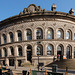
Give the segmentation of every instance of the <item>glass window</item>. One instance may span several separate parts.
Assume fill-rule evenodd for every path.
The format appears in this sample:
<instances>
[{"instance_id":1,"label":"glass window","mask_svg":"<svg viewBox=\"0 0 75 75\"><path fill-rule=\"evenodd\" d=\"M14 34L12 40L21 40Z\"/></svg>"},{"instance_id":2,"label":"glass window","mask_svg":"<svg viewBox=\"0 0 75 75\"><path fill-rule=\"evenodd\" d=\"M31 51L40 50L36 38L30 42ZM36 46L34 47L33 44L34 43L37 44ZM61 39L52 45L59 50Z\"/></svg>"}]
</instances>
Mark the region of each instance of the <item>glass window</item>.
<instances>
[{"instance_id":1,"label":"glass window","mask_svg":"<svg viewBox=\"0 0 75 75\"><path fill-rule=\"evenodd\" d=\"M6 44L6 36L7 35L3 34L3 44Z\"/></svg>"},{"instance_id":2,"label":"glass window","mask_svg":"<svg viewBox=\"0 0 75 75\"><path fill-rule=\"evenodd\" d=\"M31 30L27 30L27 40L31 40L32 38L32 31Z\"/></svg>"},{"instance_id":3,"label":"glass window","mask_svg":"<svg viewBox=\"0 0 75 75\"><path fill-rule=\"evenodd\" d=\"M68 30L66 33L66 39L70 39L70 32Z\"/></svg>"},{"instance_id":4,"label":"glass window","mask_svg":"<svg viewBox=\"0 0 75 75\"><path fill-rule=\"evenodd\" d=\"M37 46L37 55L43 55L43 49L41 45Z\"/></svg>"},{"instance_id":5,"label":"glass window","mask_svg":"<svg viewBox=\"0 0 75 75\"><path fill-rule=\"evenodd\" d=\"M10 37L10 42L13 42L13 33L11 32L9 33Z\"/></svg>"},{"instance_id":6,"label":"glass window","mask_svg":"<svg viewBox=\"0 0 75 75\"><path fill-rule=\"evenodd\" d=\"M22 56L22 47L18 47L18 55L21 56Z\"/></svg>"},{"instance_id":7,"label":"glass window","mask_svg":"<svg viewBox=\"0 0 75 75\"><path fill-rule=\"evenodd\" d=\"M52 39L53 37L53 33L52 29L48 29L47 34L47 39Z\"/></svg>"},{"instance_id":8,"label":"glass window","mask_svg":"<svg viewBox=\"0 0 75 75\"><path fill-rule=\"evenodd\" d=\"M59 29L57 32L57 38L62 38L62 33Z\"/></svg>"},{"instance_id":9,"label":"glass window","mask_svg":"<svg viewBox=\"0 0 75 75\"><path fill-rule=\"evenodd\" d=\"M75 32L74 34L74 41L75 39Z\"/></svg>"},{"instance_id":10,"label":"glass window","mask_svg":"<svg viewBox=\"0 0 75 75\"><path fill-rule=\"evenodd\" d=\"M17 31L18 37L18 41L22 41L22 32L21 31Z\"/></svg>"},{"instance_id":11,"label":"glass window","mask_svg":"<svg viewBox=\"0 0 75 75\"><path fill-rule=\"evenodd\" d=\"M62 51L62 46L59 45L57 48L57 51Z\"/></svg>"},{"instance_id":12,"label":"glass window","mask_svg":"<svg viewBox=\"0 0 75 75\"><path fill-rule=\"evenodd\" d=\"M36 36L37 39L43 39L43 33L41 29L37 29Z\"/></svg>"},{"instance_id":13,"label":"glass window","mask_svg":"<svg viewBox=\"0 0 75 75\"><path fill-rule=\"evenodd\" d=\"M4 57L6 57L7 56L7 52L6 48L2 49L4 50Z\"/></svg>"},{"instance_id":14,"label":"glass window","mask_svg":"<svg viewBox=\"0 0 75 75\"><path fill-rule=\"evenodd\" d=\"M47 55L53 55L53 46L52 45L48 45L47 48Z\"/></svg>"}]
</instances>

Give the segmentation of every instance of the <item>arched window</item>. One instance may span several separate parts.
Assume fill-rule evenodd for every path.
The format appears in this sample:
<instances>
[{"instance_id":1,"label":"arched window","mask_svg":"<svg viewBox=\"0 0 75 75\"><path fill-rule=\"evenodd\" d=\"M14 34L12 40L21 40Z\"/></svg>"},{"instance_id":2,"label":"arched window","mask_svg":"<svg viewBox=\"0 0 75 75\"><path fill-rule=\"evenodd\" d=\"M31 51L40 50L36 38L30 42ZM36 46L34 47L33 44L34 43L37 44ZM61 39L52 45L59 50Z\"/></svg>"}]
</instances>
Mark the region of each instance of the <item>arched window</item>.
<instances>
[{"instance_id":1,"label":"arched window","mask_svg":"<svg viewBox=\"0 0 75 75\"><path fill-rule=\"evenodd\" d=\"M22 41L22 32L19 30L17 31L18 41Z\"/></svg>"},{"instance_id":2,"label":"arched window","mask_svg":"<svg viewBox=\"0 0 75 75\"><path fill-rule=\"evenodd\" d=\"M37 55L43 55L43 46L42 45L38 45L37 48Z\"/></svg>"},{"instance_id":3,"label":"arched window","mask_svg":"<svg viewBox=\"0 0 75 75\"><path fill-rule=\"evenodd\" d=\"M62 40L64 36L63 35L63 30L61 29L60 28L57 32L57 39L62 38Z\"/></svg>"},{"instance_id":4,"label":"arched window","mask_svg":"<svg viewBox=\"0 0 75 75\"><path fill-rule=\"evenodd\" d=\"M18 46L18 56L22 56L22 47L20 46Z\"/></svg>"},{"instance_id":5,"label":"arched window","mask_svg":"<svg viewBox=\"0 0 75 75\"><path fill-rule=\"evenodd\" d=\"M52 29L51 28L47 30L47 39L53 39L53 34L54 34Z\"/></svg>"},{"instance_id":6,"label":"arched window","mask_svg":"<svg viewBox=\"0 0 75 75\"><path fill-rule=\"evenodd\" d=\"M7 35L3 34L3 44L6 44L6 36Z\"/></svg>"},{"instance_id":7,"label":"arched window","mask_svg":"<svg viewBox=\"0 0 75 75\"><path fill-rule=\"evenodd\" d=\"M9 34L10 38L10 42L13 42L13 33L11 31Z\"/></svg>"},{"instance_id":8,"label":"arched window","mask_svg":"<svg viewBox=\"0 0 75 75\"><path fill-rule=\"evenodd\" d=\"M71 38L72 36L72 32L69 30L67 30L66 35L66 39L73 39Z\"/></svg>"},{"instance_id":9,"label":"arched window","mask_svg":"<svg viewBox=\"0 0 75 75\"><path fill-rule=\"evenodd\" d=\"M10 47L10 55L13 55L14 57L14 51L13 47Z\"/></svg>"},{"instance_id":10,"label":"arched window","mask_svg":"<svg viewBox=\"0 0 75 75\"><path fill-rule=\"evenodd\" d=\"M4 57L7 57L7 52L6 48L3 48L4 52Z\"/></svg>"},{"instance_id":11,"label":"arched window","mask_svg":"<svg viewBox=\"0 0 75 75\"><path fill-rule=\"evenodd\" d=\"M31 40L32 38L32 32L29 28L27 31L27 40Z\"/></svg>"},{"instance_id":12,"label":"arched window","mask_svg":"<svg viewBox=\"0 0 75 75\"><path fill-rule=\"evenodd\" d=\"M52 45L48 45L47 48L47 55L53 55L53 46Z\"/></svg>"},{"instance_id":13,"label":"arched window","mask_svg":"<svg viewBox=\"0 0 75 75\"><path fill-rule=\"evenodd\" d=\"M67 59L71 59L72 57L72 47L71 46L67 46L66 53L66 57Z\"/></svg>"},{"instance_id":14,"label":"arched window","mask_svg":"<svg viewBox=\"0 0 75 75\"><path fill-rule=\"evenodd\" d=\"M41 30L40 28L36 30L36 39L43 39L43 33L42 28Z\"/></svg>"}]
</instances>

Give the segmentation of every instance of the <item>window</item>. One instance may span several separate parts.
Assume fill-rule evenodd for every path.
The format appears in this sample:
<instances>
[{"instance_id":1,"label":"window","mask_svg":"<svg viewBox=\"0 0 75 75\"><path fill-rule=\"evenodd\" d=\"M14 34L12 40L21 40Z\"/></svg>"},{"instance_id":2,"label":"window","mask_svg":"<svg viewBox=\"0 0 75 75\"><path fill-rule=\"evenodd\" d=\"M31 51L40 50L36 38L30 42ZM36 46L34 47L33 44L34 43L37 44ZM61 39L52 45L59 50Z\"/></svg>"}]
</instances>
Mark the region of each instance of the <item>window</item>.
<instances>
[{"instance_id":1,"label":"window","mask_svg":"<svg viewBox=\"0 0 75 75\"><path fill-rule=\"evenodd\" d=\"M43 55L43 47L40 45L38 45L37 48L37 55Z\"/></svg>"},{"instance_id":2,"label":"window","mask_svg":"<svg viewBox=\"0 0 75 75\"><path fill-rule=\"evenodd\" d=\"M72 32L70 30L67 30L66 35L66 39L73 39L71 38Z\"/></svg>"},{"instance_id":3,"label":"window","mask_svg":"<svg viewBox=\"0 0 75 75\"><path fill-rule=\"evenodd\" d=\"M6 44L6 36L7 35L3 34L3 44Z\"/></svg>"},{"instance_id":4,"label":"window","mask_svg":"<svg viewBox=\"0 0 75 75\"><path fill-rule=\"evenodd\" d=\"M53 55L53 46L52 45L48 45L47 48L47 55Z\"/></svg>"},{"instance_id":5,"label":"window","mask_svg":"<svg viewBox=\"0 0 75 75\"><path fill-rule=\"evenodd\" d=\"M47 32L47 39L53 39L53 30L52 29L48 29Z\"/></svg>"},{"instance_id":6,"label":"window","mask_svg":"<svg viewBox=\"0 0 75 75\"><path fill-rule=\"evenodd\" d=\"M31 40L32 38L32 31L31 30L27 30L27 40Z\"/></svg>"},{"instance_id":7,"label":"window","mask_svg":"<svg viewBox=\"0 0 75 75\"><path fill-rule=\"evenodd\" d=\"M36 39L43 39L43 33L41 29L37 29L36 34Z\"/></svg>"},{"instance_id":8,"label":"window","mask_svg":"<svg viewBox=\"0 0 75 75\"><path fill-rule=\"evenodd\" d=\"M74 34L74 41L75 39L75 32Z\"/></svg>"},{"instance_id":9,"label":"window","mask_svg":"<svg viewBox=\"0 0 75 75\"><path fill-rule=\"evenodd\" d=\"M66 58L69 59L73 58L72 57L72 52L71 48L72 50L71 46L67 46L66 54Z\"/></svg>"},{"instance_id":10,"label":"window","mask_svg":"<svg viewBox=\"0 0 75 75\"><path fill-rule=\"evenodd\" d=\"M18 47L18 55L21 56L22 56L22 47L20 47L22 46Z\"/></svg>"},{"instance_id":11,"label":"window","mask_svg":"<svg viewBox=\"0 0 75 75\"><path fill-rule=\"evenodd\" d=\"M64 35L63 37L63 30L61 29L60 28L57 32L57 37L58 39L61 38L63 39Z\"/></svg>"},{"instance_id":12,"label":"window","mask_svg":"<svg viewBox=\"0 0 75 75\"><path fill-rule=\"evenodd\" d=\"M4 52L4 57L7 57L7 52L6 48L3 48Z\"/></svg>"},{"instance_id":13,"label":"window","mask_svg":"<svg viewBox=\"0 0 75 75\"><path fill-rule=\"evenodd\" d=\"M10 37L10 42L13 42L13 33L11 32L9 33Z\"/></svg>"},{"instance_id":14,"label":"window","mask_svg":"<svg viewBox=\"0 0 75 75\"><path fill-rule=\"evenodd\" d=\"M22 32L21 31L17 31L18 41L22 41Z\"/></svg>"}]
</instances>

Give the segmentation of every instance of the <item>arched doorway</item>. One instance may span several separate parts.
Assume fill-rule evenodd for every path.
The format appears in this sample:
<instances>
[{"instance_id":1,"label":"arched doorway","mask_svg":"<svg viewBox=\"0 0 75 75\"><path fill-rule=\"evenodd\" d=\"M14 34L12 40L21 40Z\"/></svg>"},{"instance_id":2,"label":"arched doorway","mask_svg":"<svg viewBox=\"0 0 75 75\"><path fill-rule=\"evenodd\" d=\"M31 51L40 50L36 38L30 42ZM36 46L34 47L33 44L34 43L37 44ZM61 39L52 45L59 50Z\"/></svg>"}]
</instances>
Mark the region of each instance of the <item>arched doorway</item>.
<instances>
[{"instance_id":1,"label":"arched doorway","mask_svg":"<svg viewBox=\"0 0 75 75\"><path fill-rule=\"evenodd\" d=\"M71 59L72 57L72 47L71 46L67 46L66 51L66 57L67 59Z\"/></svg>"},{"instance_id":2,"label":"arched doorway","mask_svg":"<svg viewBox=\"0 0 75 75\"><path fill-rule=\"evenodd\" d=\"M32 47L33 46L29 45L27 47L27 61L33 62L32 61Z\"/></svg>"},{"instance_id":3,"label":"arched doorway","mask_svg":"<svg viewBox=\"0 0 75 75\"><path fill-rule=\"evenodd\" d=\"M60 59L63 59L64 48L63 45L59 45L57 48L57 57L59 53L60 56Z\"/></svg>"}]
</instances>

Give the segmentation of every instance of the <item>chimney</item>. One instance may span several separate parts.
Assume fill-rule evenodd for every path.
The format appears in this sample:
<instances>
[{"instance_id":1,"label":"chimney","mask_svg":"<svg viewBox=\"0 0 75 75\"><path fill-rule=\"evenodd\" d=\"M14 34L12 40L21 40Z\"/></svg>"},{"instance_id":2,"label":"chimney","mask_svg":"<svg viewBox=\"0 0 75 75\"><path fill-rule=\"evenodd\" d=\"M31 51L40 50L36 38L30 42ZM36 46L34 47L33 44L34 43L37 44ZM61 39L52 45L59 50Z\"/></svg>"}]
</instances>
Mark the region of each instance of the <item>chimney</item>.
<instances>
[{"instance_id":1,"label":"chimney","mask_svg":"<svg viewBox=\"0 0 75 75\"><path fill-rule=\"evenodd\" d=\"M69 12L69 14L73 15L74 14L74 10L71 8Z\"/></svg>"},{"instance_id":2,"label":"chimney","mask_svg":"<svg viewBox=\"0 0 75 75\"><path fill-rule=\"evenodd\" d=\"M52 11L55 11L56 9L56 5L54 3L51 8Z\"/></svg>"}]
</instances>

